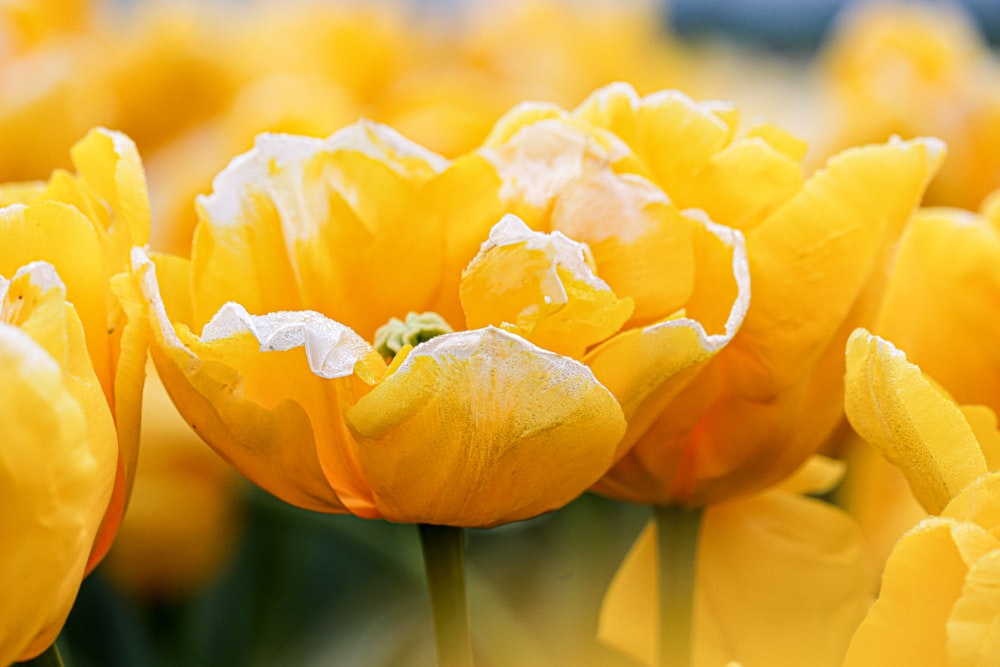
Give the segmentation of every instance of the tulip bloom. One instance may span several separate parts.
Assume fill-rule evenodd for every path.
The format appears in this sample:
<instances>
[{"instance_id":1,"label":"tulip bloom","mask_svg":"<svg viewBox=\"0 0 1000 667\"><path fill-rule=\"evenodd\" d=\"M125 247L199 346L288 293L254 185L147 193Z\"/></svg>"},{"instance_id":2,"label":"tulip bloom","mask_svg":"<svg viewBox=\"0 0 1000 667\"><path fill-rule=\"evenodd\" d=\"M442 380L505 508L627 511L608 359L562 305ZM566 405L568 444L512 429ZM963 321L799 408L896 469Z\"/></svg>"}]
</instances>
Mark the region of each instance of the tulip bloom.
<instances>
[{"instance_id":1,"label":"tulip bloom","mask_svg":"<svg viewBox=\"0 0 1000 667\"><path fill-rule=\"evenodd\" d=\"M149 222L143 174L134 145L124 135L96 129L72 149L78 175L57 171L48 183L0 187L0 286L2 309L0 324L4 440L0 453L4 505L12 510L2 513L2 571L17 578L0 604L0 664L33 657L52 643L62 626L83 576L97 565L111 544L126 504L134 472L147 326L130 290L130 281L111 277L128 269L128 251L133 243L146 243Z\"/></svg>"},{"instance_id":2,"label":"tulip bloom","mask_svg":"<svg viewBox=\"0 0 1000 667\"><path fill-rule=\"evenodd\" d=\"M897 141L849 150L833 158L826 167L803 180L799 163L804 146L773 126L761 125L737 134L737 111L721 104L698 104L677 93L658 93L640 99L626 86L612 86L594 94L572 116L609 130L632 149L619 159L620 169L643 170L677 206L702 208L714 222L745 233L753 298L740 332L671 401L659 404L657 412L631 418L623 450L629 451L594 489L619 499L648 504L699 507L768 487L798 468L832 430L841 414L842 348L850 329L873 316L881 288L879 276L891 257L894 245L944 154L938 140ZM688 308L683 292L677 306Z\"/></svg>"},{"instance_id":3,"label":"tulip bloom","mask_svg":"<svg viewBox=\"0 0 1000 667\"><path fill-rule=\"evenodd\" d=\"M848 418L858 433L902 469L920 503L935 516L924 520L900 539L886 565L880 595L853 638L845 665L927 664L959 666L990 663L1000 651L996 630L1000 598L996 584L1000 573L1000 520L1000 436L993 411L983 406L959 406L892 345L861 330L852 335L847 352L847 387L845 403Z\"/></svg>"},{"instance_id":4,"label":"tulip bloom","mask_svg":"<svg viewBox=\"0 0 1000 667\"><path fill-rule=\"evenodd\" d=\"M742 238L670 208L647 180L617 175L580 149L579 139L550 144L568 164L594 164L585 172L560 172L564 184L574 186L575 207L593 195L609 214L636 215L634 233L620 235L606 222L565 214L566 226L545 220L540 211L501 202L505 178L513 189L539 165L532 154L491 161L488 149L451 163L377 124L360 123L324 140L262 134L254 150L236 159L216 180L213 194L200 200L200 217L191 262L163 255L151 261L136 253L135 264L154 328L154 359L171 396L202 437L249 478L288 502L310 509L413 522L482 527L526 518L561 506L593 484L616 458L625 423L617 397L630 402L628 409L663 399L686 369L712 356L737 329L748 299ZM652 251L644 247L642 206L656 210L659 237L670 237L670 222L688 239L689 253L720 272L721 296L700 295L703 310L720 318L722 333L709 335L700 323L644 295L619 294L613 283L643 287L640 275L628 275L627 256L654 267ZM373 343L381 324L427 308L468 328L377 353ZM575 219L590 236L604 235L603 247L582 243L569 230ZM648 364L621 366L621 360L645 349ZM602 373L618 384L614 395L594 375ZM607 187L625 187L625 202ZM640 306L644 328L635 327Z\"/></svg>"},{"instance_id":5,"label":"tulip bloom","mask_svg":"<svg viewBox=\"0 0 1000 667\"><path fill-rule=\"evenodd\" d=\"M905 350L909 360L933 378L961 404L975 404L1000 412L1000 353L995 342L1000 339L1000 320L994 315L1000 294L1000 197L992 195L977 214L957 209L927 208L918 212L903 237L879 317L872 331ZM885 544L883 553L926 514L915 502L899 472L868 446L853 448L852 463L843 495L848 509L860 519L871 540Z\"/></svg>"}]
</instances>

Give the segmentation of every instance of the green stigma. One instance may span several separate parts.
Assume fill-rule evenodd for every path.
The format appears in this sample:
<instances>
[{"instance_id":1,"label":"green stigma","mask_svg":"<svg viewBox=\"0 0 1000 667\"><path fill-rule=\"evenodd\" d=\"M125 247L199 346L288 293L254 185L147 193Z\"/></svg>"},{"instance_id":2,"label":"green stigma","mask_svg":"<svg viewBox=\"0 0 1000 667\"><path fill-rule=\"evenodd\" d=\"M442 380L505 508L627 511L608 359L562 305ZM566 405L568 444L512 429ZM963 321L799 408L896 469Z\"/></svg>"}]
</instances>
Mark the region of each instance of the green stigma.
<instances>
[{"instance_id":1,"label":"green stigma","mask_svg":"<svg viewBox=\"0 0 1000 667\"><path fill-rule=\"evenodd\" d=\"M374 339L375 350L384 358L392 358L406 345L414 346L440 335L453 332L449 324L439 314L432 312L417 313L409 312L404 321L394 317L376 331Z\"/></svg>"}]
</instances>

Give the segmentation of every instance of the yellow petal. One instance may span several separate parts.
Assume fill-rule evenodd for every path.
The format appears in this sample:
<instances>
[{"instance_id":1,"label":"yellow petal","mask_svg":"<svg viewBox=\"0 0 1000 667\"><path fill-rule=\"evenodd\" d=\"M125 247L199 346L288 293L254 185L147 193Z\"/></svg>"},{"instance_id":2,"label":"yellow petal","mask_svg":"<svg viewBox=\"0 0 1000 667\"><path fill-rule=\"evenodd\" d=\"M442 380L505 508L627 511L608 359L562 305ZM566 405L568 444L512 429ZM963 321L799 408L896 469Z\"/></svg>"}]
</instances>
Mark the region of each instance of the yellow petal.
<instances>
[{"instance_id":1,"label":"yellow petal","mask_svg":"<svg viewBox=\"0 0 1000 667\"><path fill-rule=\"evenodd\" d=\"M785 492L770 492L750 499L718 504L705 511L699 544L694 626L694 666L711 666L736 661L749 665L840 665L852 632L863 615L871 594L860 531L844 512L824 503ZM654 527L650 524L634 545L606 594L599 622L599 638L651 665L655 664L657 616L657 550Z\"/></svg>"},{"instance_id":2,"label":"yellow petal","mask_svg":"<svg viewBox=\"0 0 1000 667\"><path fill-rule=\"evenodd\" d=\"M516 332L540 347L574 358L581 358L587 348L617 332L632 314L632 301L618 299L605 282L596 276L587 261L590 257L587 246L574 242L558 232L548 235L531 231L519 218L508 215L495 225L477 257L470 263L463 275L460 294L468 328L480 328L490 324L500 326L506 323L514 325Z\"/></svg>"},{"instance_id":3,"label":"yellow petal","mask_svg":"<svg viewBox=\"0 0 1000 667\"><path fill-rule=\"evenodd\" d=\"M369 337L393 315L426 308L438 287L444 250L441 222L418 192L422 182L445 165L443 160L387 129L367 122L348 127L325 140L279 135L260 135L253 150L237 158L216 179L211 196L199 198L200 219L193 252L196 290L197 324L206 321L225 301L236 300L254 313L287 309L314 309L344 322ZM369 286L361 293L355 288L360 283Z\"/></svg>"},{"instance_id":4,"label":"yellow petal","mask_svg":"<svg viewBox=\"0 0 1000 667\"><path fill-rule=\"evenodd\" d=\"M562 506L583 492L608 466L625 426L618 403L583 364L541 349L499 329L489 328L439 336L414 348L400 366L347 412L348 423L357 438L356 457L382 515L393 521L484 527L525 519Z\"/></svg>"},{"instance_id":5,"label":"yellow petal","mask_svg":"<svg viewBox=\"0 0 1000 667\"><path fill-rule=\"evenodd\" d=\"M617 335L588 354L586 361L597 377L616 397L622 405L629 427L616 456L620 458L650 426L663 410L701 371L705 363L728 344L737 332L746 314L750 299L750 284L742 234L703 221L698 245L710 248L705 254L715 256L702 267L712 274L724 257L728 265L727 275L704 276L705 284L716 286L713 310L726 309L726 317L720 322L708 308L698 314L707 316L708 330L700 319L678 317ZM639 491L628 483L618 483L613 476L603 479L597 490L624 498L634 498L618 494ZM695 293L708 288L696 286ZM722 293L733 298L719 298Z\"/></svg>"},{"instance_id":6,"label":"yellow petal","mask_svg":"<svg viewBox=\"0 0 1000 667\"><path fill-rule=\"evenodd\" d=\"M793 197L748 236L747 245L755 298L740 335L733 343L733 349L748 359L734 370L734 381L743 393L764 399L793 383L815 363L861 295L873 272L889 258L894 240L910 216L943 155L942 145L937 140L916 140L850 150L831 159L826 169L814 175Z\"/></svg>"},{"instance_id":7,"label":"yellow petal","mask_svg":"<svg viewBox=\"0 0 1000 667\"><path fill-rule=\"evenodd\" d=\"M813 455L798 470L783 480L777 487L786 492L798 494L818 494L830 492L843 479L845 471L845 462L819 455Z\"/></svg>"},{"instance_id":8,"label":"yellow petal","mask_svg":"<svg viewBox=\"0 0 1000 667\"><path fill-rule=\"evenodd\" d=\"M878 599L868 612L851 641L844 667L872 667L884 665L949 665L947 650L947 625L951 610L962 593L969 566L986 553L1000 546L1000 542L980 527L970 523L959 523L951 519L932 517L923 521L901 539L887 562Z\"/></svg>"},{"instance_id":9,"label":"yellow petal","mask_svg":"<svg viewBox=\"0 0 1000 667\"><path fill-rule=\"evenodd\" d=\"M0 570L18 573L18 585L4 595L0 603L0 664L32 658L54 641L74 601L99 526L107 508L115 478L116 448L113 422L99 382L87 356L82 327L51 267L38 263L17 274L9 283L0 277L0 303L4 304L0 325L0 366L5 372L0 387L0 420L4 425L4 444L0 451L0 504L17 510L1 513L0 530L6 547L0 554Z\"/></svg>"},{"instance_id":10,"label":"yellow petal","mask_svg":"<svg viewBox=\"0 0 1000 667\"><path fill-rule=\"evenodd\" d=\"M997 416L989 407L978 405L962 405L960 409L974 434L982 452L989 470L995 472L1000 470L1000 430L998 430Z\"/></svg>"},{"instance_id":11,"label":"yellow petal","mask_svg":"<svg viewBox=\"0 0 1000 667\"><path fill-rule=\"evenodd\" d=\"M976 524L987 530L1000 540L1000 473L992 472L977 479L954 498L943 511L942 516Z\"/></svg>"},{"instance_id":12,"label":"yellow petal","mask_svg":"<svg viewBox=\"0 0 1000 667\"><path fill-rule=\"evenodd\" d=\"M905 355L889 343L859 329L848 342L845 407L849 422L861 436L881 451L886 458L904 471L917 498L930 513L939 514L954 496L976 478L987 472L986 462L971 429L956 405L936 390L923 376L917 367L907 362Z\"/></svg>"},{"instance_id":13,"label":"yellow petal","mask_svg":"<svg viewBox=\"0 0 1000 667\"><path fill-rule=\"evenodd\" d=\"M672 206L664 192L645 178L632 174L616 174L609 168L586 168L580 176L560 187L551 215L550 226L574 239L588 244L594 256L598 271L616 293L632 297L636 304L635 320L645 324L664 318L682 307L691 295L695 278L693 235L698 224Z\"/></svg>"},{"instance_id":14,"label":"yellow petal","mask_svg":"<svg viewBox=\"0 0 1000 667\"><path fill-rule=\"evenodd\" d=\"M1000 544L996 549L980 558L969 568L961 595L952 608L947 624L947 651L949 667L979 667L988 665L1000 655Z\"/></svg>"},{"instance_id":15,"label":"yellow petal","mask_svg":"<svg viewBox=\"0 0 1000 667\"><path fill-rule=\"evenodd\" d=\"M960 404L983 404L1000 411L1000 349L992 342L1000 339L1000 320L995 305L1000 302L1000 229L983 217L952 209L926 209L918 212L903 238L880 316L874 331L906 351L909 359L946 388Z\"/></svg>"},{"instance_id":16,"label":"yellow petal","mask_svg":"<svg viewBox=\"0 0 1000 667\"><path fill-rule=\"evenodd\" d=\"M152 355L161 378L182 415L215 450L255 483L289 503L317 511L350 511L371 515L371 502L364 484L359 480L346 439L350 438L341 416L342 404L363 382L352 377L356 365L383 363L356 334L316 313L280 313L255 319L233 303L214 318L200 339L183 326L173 328L159 292L153 265L138 248L132 257L153 331ZM190 278L184 263L165 263L156 268L165 271L164 283L185 282ZM177 298L177 287L168 290Z\"/></svg>"},{"instance_id":17,"label":"yellow petal","mask_svg":"<svg viewBox=\"0 0 1000 667\"><path fill-rule=\"evenodd\" d=\"M108 231L119 240L121 250L120 259L124 263L129 247L145 245L149 240L150 214L146 183L141 161L135 143L124 134L102 128L96 128L72 148L71 155L80 177L110 208L114 215L113 221Z\"/></svg>"}]
</instances>

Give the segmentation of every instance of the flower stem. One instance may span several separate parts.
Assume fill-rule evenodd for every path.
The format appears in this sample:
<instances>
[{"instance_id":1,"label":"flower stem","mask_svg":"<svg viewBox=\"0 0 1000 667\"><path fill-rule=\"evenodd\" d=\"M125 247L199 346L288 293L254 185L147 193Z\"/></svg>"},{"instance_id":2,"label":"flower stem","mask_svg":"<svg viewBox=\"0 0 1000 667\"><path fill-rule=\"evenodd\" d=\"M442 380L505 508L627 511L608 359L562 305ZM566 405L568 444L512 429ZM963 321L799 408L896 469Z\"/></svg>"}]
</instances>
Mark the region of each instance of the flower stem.
<instances>
[{"instance_id":1,"label":"flower stem","mask_svg":"<svg viewBox=\"0 0 1000 667\"><path fill-rule=\"evenodd\" d=\"M660 622L659 667L689 667L692 663L692 634L697 550L701 518L701 509L691 510L676 506L655 506L654 512L657 528L657 537L659 560L659 602Z\"/></svg>"},{"instance_id":2,"label":"flower stem","mask_svg":"<svg viewBox=\"0 0 1000 667\"><path fill-rule=\"evenodd\" d=\"M33 659L19 664L32 667L65 667L60 652L54 642L48 649Z\"/></svg>"},{"instance_id":3,"label":"flower stem","mask_svg":"<svg viewBox=\"0 0 1000 667\"><path fill-rule=\"evenodd\" d=\"M433 611L439 667L474 667L473 654L465 585L464 552L464 529L456 527L420 524L419 528L425 568Z\"/></svg>"}]
</instances>

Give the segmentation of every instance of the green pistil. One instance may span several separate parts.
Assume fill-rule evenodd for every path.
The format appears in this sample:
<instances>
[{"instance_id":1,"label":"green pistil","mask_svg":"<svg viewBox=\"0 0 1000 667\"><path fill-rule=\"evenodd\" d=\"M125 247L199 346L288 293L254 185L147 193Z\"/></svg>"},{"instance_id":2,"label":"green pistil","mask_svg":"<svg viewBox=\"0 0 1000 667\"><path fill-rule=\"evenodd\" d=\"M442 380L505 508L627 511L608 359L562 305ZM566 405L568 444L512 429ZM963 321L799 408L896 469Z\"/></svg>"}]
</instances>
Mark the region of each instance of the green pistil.
<instances>
[{"instance_id":1,"label":"green pistil","mask_svg":"<svg viewBox=\"0 0 1000 667\"><path fill-rule=\"evenodd\" d=\"M414 346L440 335L453 332L449 324L439 314L432 312L419 313L411 312L406 315L405 321L394 318L377 330L374 339L374 345L377 352L384 358L392 358L406 345Z\"/></svg>"}]
</instances>

